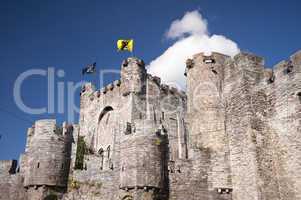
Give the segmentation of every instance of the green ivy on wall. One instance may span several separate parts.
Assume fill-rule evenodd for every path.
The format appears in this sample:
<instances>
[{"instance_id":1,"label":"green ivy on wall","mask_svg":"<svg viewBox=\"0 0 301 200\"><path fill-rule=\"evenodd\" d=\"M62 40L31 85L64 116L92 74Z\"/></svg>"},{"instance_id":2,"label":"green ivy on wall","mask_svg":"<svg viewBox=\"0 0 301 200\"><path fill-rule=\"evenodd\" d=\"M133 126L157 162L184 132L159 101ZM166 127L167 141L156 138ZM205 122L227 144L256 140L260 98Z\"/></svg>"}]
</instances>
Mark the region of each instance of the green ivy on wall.
<instances>
[{"instance_id":1,"label":"green ivy on wall","mask_svg":"<svg viewBox=\"0 0 301 200\"><path fill-rule=\"evenodd\" d=\"M79 136L77 144L76 158L75 163L75 169L78 169L83 170L84 168L84 156L86 152L86 145L84 139L84 137L83 136Z\"/></svg>"}]
</instances>

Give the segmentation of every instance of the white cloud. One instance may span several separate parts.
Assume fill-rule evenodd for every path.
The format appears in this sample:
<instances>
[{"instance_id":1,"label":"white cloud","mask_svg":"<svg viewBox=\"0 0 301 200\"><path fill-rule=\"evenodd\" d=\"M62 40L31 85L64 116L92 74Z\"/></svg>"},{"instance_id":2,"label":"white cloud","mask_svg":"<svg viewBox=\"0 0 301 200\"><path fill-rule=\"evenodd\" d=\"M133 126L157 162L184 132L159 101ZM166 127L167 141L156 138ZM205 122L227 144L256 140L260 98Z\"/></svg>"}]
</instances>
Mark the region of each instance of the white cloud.
<instances>
[{"instance_id":1,"label":"white cloud","mask_svg":"<svg viewBox=\"0 0 301 200\"><path fill-rule=\"evenodd\" d=\"M185 68L185 63L187 59L192 57L192 55L200 52L211 53L212 51L222 53L226 55L233 56L238 53L239 53L239 49L236 43L222 35L209 35L207 28L207 21L202 18L201 14L197 11L193 11L191 12L187 12L182 19L173 21L169 29L166 34L166 38L177 39L177 41L171 46L161 55L149 63L148 72L161 78L162 82L170 84L171 83L179 85L183 89L185 88L186 82L184 74Z\"/></svg>"},{"instance_id":2,"label":"white cloud","mask_svg":"<svg viewBox=\"0 0 301 200\"><path fill-rule=\"evenodd\" d=\"M179 38L185 36L185 34L198 35L203 35L208 34L207 26L207 22L206 20L202 18L201 14L197 11L193 11L191 12L187 12L181 20L177 19L178 20L173 21L166 35L167 38L176 39L174 38Z\"/></svg>"}]
</instances>

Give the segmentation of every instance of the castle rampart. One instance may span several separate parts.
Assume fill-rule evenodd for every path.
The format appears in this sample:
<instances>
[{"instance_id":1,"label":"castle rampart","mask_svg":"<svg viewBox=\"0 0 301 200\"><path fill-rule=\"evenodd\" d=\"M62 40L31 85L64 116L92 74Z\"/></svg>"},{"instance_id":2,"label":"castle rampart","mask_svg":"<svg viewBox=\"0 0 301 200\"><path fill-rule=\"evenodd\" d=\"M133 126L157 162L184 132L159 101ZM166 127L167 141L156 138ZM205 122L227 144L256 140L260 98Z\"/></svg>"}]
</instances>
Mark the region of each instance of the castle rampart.
<instances>
[{"instance_id":1,"label":"castle rampart","mask_svg":"<svg viewBox=\"0 0 301 200\"><path fill-rule=\"evenodd\" d=\"M189 199L234 200L279 200L283 199L296 200L301 198L301 139L300 135L301 89L301 50L286 60L281 62L272 68L265 68L263 57L243 52L231 57L218 53L207 55L203 53L196 54L186 62L187 92L182 91L173 86L163 84L160 78L147 74L143 60L136 58L127 58L121 64L121 78L97 90L92 83L84 83L80 97L80 125L57 125L55 120L39 120L28 130L25 152L20 157L19 167L15 161L0 161L0 200L39 200L51 197L64 200L78 199L165 200ZM5 191L10 191L7 195L1 195Z\"/></svg>"}]
</instances>

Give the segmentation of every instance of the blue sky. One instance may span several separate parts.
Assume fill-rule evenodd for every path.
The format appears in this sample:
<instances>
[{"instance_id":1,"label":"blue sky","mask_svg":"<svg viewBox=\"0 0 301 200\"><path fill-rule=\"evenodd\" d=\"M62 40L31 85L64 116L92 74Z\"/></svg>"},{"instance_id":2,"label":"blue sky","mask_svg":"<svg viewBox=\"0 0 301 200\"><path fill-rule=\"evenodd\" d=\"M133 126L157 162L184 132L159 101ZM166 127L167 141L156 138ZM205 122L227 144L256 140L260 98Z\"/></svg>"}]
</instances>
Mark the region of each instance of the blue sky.
<instances>
[{"instance_id":1,"label":"blue sky","mask_svg":"<svg viewBox=\"0 0 301 200\"><path fill-rule=\"evenodd\" d=\"M92 0L86 1L72 0L22 0L0 0L0 65L1 69L0 78L0 119L1 123L0 130L0 159L18 159L20 153L24 151L26 130L34 120L45 118L57 118L59 123L67 119L66 114L55 113L51 114L31 115L24 113L16 106L13 96L13 88L16 78L23 72L32 68L45 69L52 67L65 70L65 77L61 78L56 77L55 82L81 81L81 68L88 63L97 62L98 69L118 69L122 60L131 54L116 52L116 39L121 38L133 38L135 42L135 55L148 63L162 54L174 41L166 39L164 35L174 20L182 18L185 13L189 11L198 10L208 22L209 33L223 35L237 43L240 49L252 52L265 57L267 66L272 66L281 60L285 59L294 52L301 48L301 11L301 2L297 0L283 1L270 0L262 1L257 0L249 1L230 0L226 1L214 0L204 0L124 1L106 1ZM34 107L44 106L47 102L47 83L44 77L34 76L24 82L22 89L22 97L27 105ZM105 79L107 83L119 77L109 76ZM77 103L79 95L77 94Z\"/></svg>"}]
</instances>

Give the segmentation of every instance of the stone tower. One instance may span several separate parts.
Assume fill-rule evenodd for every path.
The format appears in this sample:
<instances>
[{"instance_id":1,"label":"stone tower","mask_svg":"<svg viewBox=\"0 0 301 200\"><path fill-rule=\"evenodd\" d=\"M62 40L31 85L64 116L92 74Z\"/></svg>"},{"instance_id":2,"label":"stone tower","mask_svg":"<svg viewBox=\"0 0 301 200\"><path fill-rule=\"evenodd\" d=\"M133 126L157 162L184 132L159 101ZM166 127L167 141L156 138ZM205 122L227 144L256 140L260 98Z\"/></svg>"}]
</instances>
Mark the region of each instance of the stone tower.
<instances>
[{"instance_id":1,"label":"stone tower","mask_svg":"<svg viewBox=\"0 0 301 200\"><path fill-rule=\"evenodd\" d=\"M136 94L142 93L144 89L145 91L146 72L145 65L143 61L139 59L135 58L128 58L123 61L121 67L121 78L123 94L125 96L131 93L138 93Z\"/></svg>"},{"instance_id":2,"label":"stone tower","mask_svg":"<svg viewBox=\"0 0 301 200\"><path fill-rule=\"evenodd\" d=\"M162 165L164 161L164 145L165 139L155 127L153 121L142 121L135 123L135 129L132 134L123 134L121 141L121 153L120 157L121 161L120 174L120 187L124 194L123 195L127 194L131 196L135 199L140 199L151 200L155 199L163 192L162 190L164 186L164 165Z\"/></svg>"},{"instance_id":3,"label":"stone tower","mask_svg":"<svg viewBox=\"0 0 301 200\"><path fill-rule=\"evenodd\" d=\"M146 104L145 100L146 90L146 81L147 75L144 62L140 59L131 57L126 59L122 62L121 69L121 93L123 97L127 102L127 107L122 106L128 111L123 113L123 118L127 118L127 123L133 124L137 119L141 119L145 117Z\"/></svg>"},{"instance_id":4,"label":"stone tower","mask_svg":"<svg viewBox=\"0 0 301 200\"><path fill-rule=\"evenodd\" d=\"M214 191L227 189L231 188L228 147L225 126L225 103L223 95L224 85L224 67L225 61L230 57L217 53L213 53L209 56L200 53L193 56L193 59L188 59L186 64L187 88L187 117L190 140L190 146L193 148L207 149L209 151L210 155L209 177L208 178L210 190Z\"/></svg>"},{"instance_id":5,"label":"stone tower","mask_svg":"<svg viewBox=\"0 0 301 200\"><path fill-rule=\"evenodd\" d=\"M47 187L58 189L60 191L67 187L67 183L71 158L72 128L64 124L63 127L58 127L55 120L40 120L35 122L34 126L28 130L27 146L25 153L25 168L24 185L30 191L32 187L37 188L43 186L40 191L41 193L37 195L38 192L29 193L30 199L42 198Z\"/></svg>"}]
</instances>

